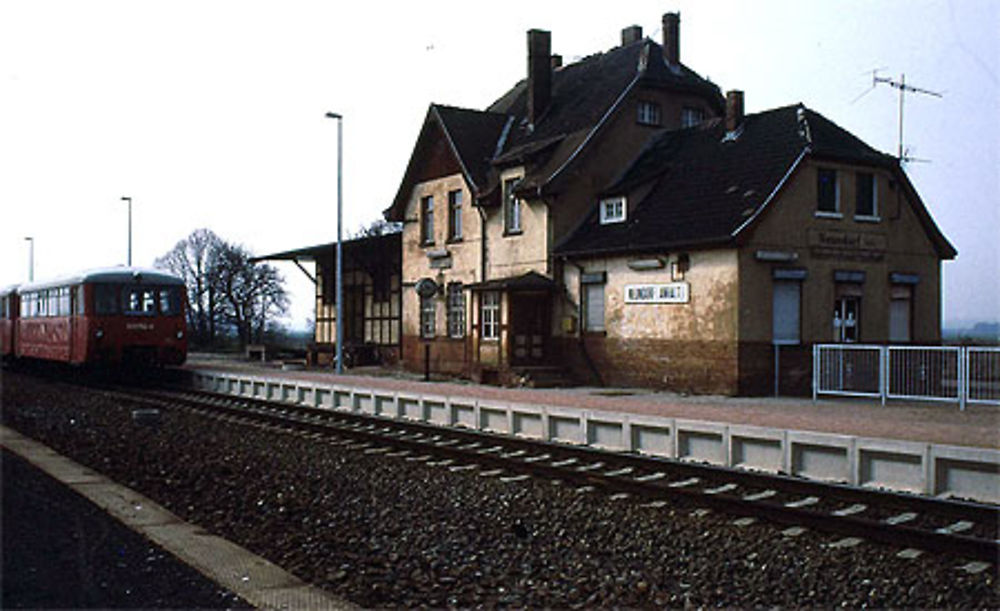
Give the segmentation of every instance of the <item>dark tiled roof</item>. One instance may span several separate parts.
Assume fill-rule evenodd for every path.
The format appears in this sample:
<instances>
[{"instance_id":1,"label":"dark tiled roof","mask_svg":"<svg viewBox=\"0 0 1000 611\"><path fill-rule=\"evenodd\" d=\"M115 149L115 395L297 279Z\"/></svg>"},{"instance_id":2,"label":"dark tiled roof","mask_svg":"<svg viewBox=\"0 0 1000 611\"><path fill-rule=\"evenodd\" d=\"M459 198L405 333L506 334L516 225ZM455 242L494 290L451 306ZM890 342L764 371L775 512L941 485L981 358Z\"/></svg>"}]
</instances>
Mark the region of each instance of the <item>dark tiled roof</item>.
<instances>
[{"instance_id":1,"label":"dark tiled roof","mask_svg":"<svg viewBox=\"0 0 1000 611\"><path fill-rule=\"evenodd\" d=\"M675 91L698 93L721 112L723 100L718 88L684 66L670 69L663 58L662 47L651 40L646 39L593 55L553 71L551 97L548 107L535 125L529 125L527 118L527 81L522 80L484 111L432 105L393 204L385 212L387 218L400 220L409 193L417 178L415 161L423 139L433 137L428 127L434 122L440 126L479 201L498 203L496 166L526 163L535 170L522 183L523 188L543 186L587 140L587 136L598 127L615 104L634 82Z\"/></svg>"},{"instance_id":2,"label":"dark tiled roof","mask_svg":"<svg viewBox=\"0 0 1000 611\"><path fill-rule=\"evenodd\" d=\"M504 152L538 141L542 141L572 133L582 129L588 130L597 125L632 81L638 78L648 83L675 90L697 92L714 101L719 112L723 103L719 88L682 65L675 73L665 63L661 46L648 38L593 55L553 71L551 99L547 109L533 129L529 127L527 115L527 80L522 80L489 107L489 111L507 114L516 118L504 146Z\"/></svg>"},{"instance_id":3,"label":"dark tiled roof","mask_svg":"<svg viewBox=\"0 0 1000 611\"><path fill-rule=\"evenodd\" d=\"M435 129L440 128L456 161L459 165L474 195L478 195L490 183L492 166L491 161L509 120L508 115L433 104L429 108L419 136L410 157L405 173L393 202L383 213L386 218L392 220L402 220L407 200L415 183L420 181L421 151L428 150L432 139L439 137Z\"/></svg>"},{"instance_id":4,"label":"dark tiled roof","mask_svg":"<svg viewBox=\"0 0 1000 611\"><path fill-rule=\"evenodd\" d=\"M491 168L491 163L497 148L497 143L510 117L504 114L465 109L434 104L433 108L440 120L441 124L469 178L474 189L481 189L487 182Z\"/></svg>"},{"instance_id":5,"label":"dark tiled roof","mask_svg":"<svg viewBox=\"0 0 1000 611\"><path fill-rule=\"evenodd\" d=\"M555 249L557 254L572 255L638 251L728 243L759 214L801 156L807 154L819 158L847 160L899 170L896 158L880 153L821 115L799 105L786 107L747 116L733 141L725 141L726 132L721 121L715 120L694 128L662 133L656 136L623 175L607 190L607 194L626 194L642 184L652 189L638 201L630 201L625 223L600 225L597 205L581 227ZM939 244L950 246L931 221L928 231Z\"/></svg>"}]
</instances>

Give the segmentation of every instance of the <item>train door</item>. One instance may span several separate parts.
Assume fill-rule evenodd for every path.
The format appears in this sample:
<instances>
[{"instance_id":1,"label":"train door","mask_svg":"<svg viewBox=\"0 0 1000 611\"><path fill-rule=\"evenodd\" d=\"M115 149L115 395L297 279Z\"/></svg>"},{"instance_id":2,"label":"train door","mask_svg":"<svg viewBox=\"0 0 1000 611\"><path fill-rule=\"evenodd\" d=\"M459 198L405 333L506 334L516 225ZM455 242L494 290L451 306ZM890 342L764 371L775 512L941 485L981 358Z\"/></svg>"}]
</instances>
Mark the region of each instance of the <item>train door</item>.
<instances>
[{"instance_id":1,"label":"train door","mask_svg":"<svg viewBox=\"0 0 1000 611\"><path fill-rule=\"evenodd\" d=\"M82 284L70 288L70 328L69 332L70 342L70 362L79 363L86 361L86 329L87 325L83 316L84 312L84 288Z\"/></svg>"}]
</instances>

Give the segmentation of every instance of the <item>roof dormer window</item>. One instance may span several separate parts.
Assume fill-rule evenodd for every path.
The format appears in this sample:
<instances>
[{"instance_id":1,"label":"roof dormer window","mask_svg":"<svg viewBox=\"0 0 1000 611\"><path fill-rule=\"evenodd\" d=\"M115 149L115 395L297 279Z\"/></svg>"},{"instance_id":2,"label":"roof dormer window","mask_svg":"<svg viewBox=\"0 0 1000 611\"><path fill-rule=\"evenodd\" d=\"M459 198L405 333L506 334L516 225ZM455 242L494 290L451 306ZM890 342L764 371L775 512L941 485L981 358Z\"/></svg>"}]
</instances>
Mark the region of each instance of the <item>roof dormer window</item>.
<instances>
[{"instance_id":1,"label":"roof dormer window","mask_svg":"<svg viewBox=\"0 0 1000 611\"><path fill-rule=\"evenodd\" d=\"M620 223L626 221L626 199L623 195L609 198L602 199L600 203L600 224Z\"/></svg>"}]
</instances>

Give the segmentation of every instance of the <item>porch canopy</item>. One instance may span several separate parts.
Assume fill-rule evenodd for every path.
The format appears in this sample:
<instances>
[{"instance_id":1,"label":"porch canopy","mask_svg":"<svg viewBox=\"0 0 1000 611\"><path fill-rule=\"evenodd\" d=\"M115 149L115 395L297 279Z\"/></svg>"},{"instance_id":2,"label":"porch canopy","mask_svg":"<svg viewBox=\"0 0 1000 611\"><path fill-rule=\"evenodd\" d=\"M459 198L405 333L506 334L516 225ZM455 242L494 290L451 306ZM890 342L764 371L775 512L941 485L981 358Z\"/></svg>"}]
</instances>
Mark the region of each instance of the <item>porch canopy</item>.
<instances>
[{"instance_id":1,"label":"porch canopy","mask_svg":"<svg viewBox=\"0 0 1000 611\"><path fill-rule=\"evenodd\" d=\"M343 241L342 246L345 272L354 269L363 269L367 271L395 271L401 267L401 232L396 232L375 236L366 236ZM250 263L280 260L291 261L316 284L317 280L302 266L302 262L312 262L320 264L331 270L336 260L336 242L295 249L251 258Z\"/></svg>"},{"instance_id":2,"label":"porch canopy","mask_svg":"<svg viewBox=\"0 0 1000 611\"><path fill-rule=\"evenodd\" d=\"M469 285L470 290L478 292L495 291L514 292L537 291L555 292L559 286L555 281L534 271L530 271L522 275L495 279Z\"/></svg>"}]
</instances>

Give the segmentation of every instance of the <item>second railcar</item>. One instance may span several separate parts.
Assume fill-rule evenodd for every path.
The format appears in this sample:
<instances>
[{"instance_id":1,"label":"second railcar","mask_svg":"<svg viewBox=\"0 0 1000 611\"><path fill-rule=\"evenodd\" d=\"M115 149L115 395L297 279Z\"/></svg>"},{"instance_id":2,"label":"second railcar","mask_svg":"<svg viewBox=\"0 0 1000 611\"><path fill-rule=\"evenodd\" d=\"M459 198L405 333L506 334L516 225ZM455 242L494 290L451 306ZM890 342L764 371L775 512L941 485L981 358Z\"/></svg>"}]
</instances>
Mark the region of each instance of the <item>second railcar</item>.
<instances>
[{"instance_id":1,"label":"second railcar","mask_svg":"<svg viewBox=\"0 0 1000 611\"><path fill-rule=\"evenodd\" d=\"M185 315L186 294L183 280L162 272L138 268L114 268L92 271L61 280L23 285L18 288L19 316L15 322L15 356L80 364L92 363L158 365L180 365L186 360L187 346Z\"/></svg>"},{"instance_id":2,"label":"second railcar","mask_svg":"<svg viewBox=\"0 0 1000 611\"><path fill-rule=\"evenodd\" d=\"M19 311L17 285L0 289L0 357L5 359L14 355L14 340L13 338L16 318L18 317Z\"/></svg>"}]
</instances>

